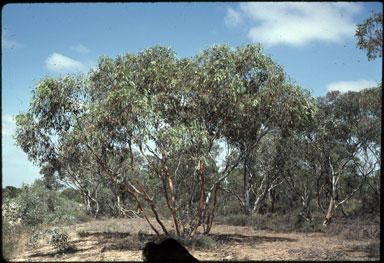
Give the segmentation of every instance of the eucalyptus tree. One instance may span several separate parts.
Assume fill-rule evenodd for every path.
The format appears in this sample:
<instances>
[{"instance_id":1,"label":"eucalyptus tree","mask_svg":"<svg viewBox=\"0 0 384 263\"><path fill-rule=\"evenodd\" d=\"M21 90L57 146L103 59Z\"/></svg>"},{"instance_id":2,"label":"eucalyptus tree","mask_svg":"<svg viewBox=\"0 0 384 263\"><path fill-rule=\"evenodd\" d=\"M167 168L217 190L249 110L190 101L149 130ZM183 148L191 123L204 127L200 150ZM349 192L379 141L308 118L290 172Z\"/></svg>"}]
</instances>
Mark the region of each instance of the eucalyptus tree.
<instances>
[{"instance_id":1,"label":"eucalyptus tree","mask_svg":"<svg viewBox=\"0 0 384 263\"><path fill-rule=\"evenodd\" d=\"M301 130L292 132L289 137L280 136L277 143L276 150L273 160L273 172L281 175L283 186L278 188L280 191L284 191L284 198L280 194L280 198L285 206L290 207L287 209L293 209L293 204L297 204L302 209L298 214L308 221L312 220L310 203L316 195L315 188L316 190L316 160L311 143L310 137L313 132L315 120L303 130Z\"/></svg>"},{"instance_id":2,"label":"eucalyptus tree","mask_svg":"<svg viewBox=\"0 0 384 263\"><path fill-rule=\"evenodd\" d=\"M250 214L257 210L258 202L264 198L267 189L271 189L276 186L277 180L274 175L268 172L261 173L260 166L261 157L257 150L261 144L262 139L269 134L273 137L273 134L280 133L287 137L293 130L302 129L311 122L316 110L313 99L309 92L294 84L286 75L283 68L279 65L273 62L269 56L257 56L258 52L261 52L261 46L246 46L239 49L239 54L251 54L253 55L239 56L242 60L237 61L239 71L238 72L241 83L242 99L238 104L238 109L223 132L229 144L233 145L239 150L242 160L244 189L243 194L245 214ZM255 202L251 209L251 191L255 194ZM262 177L258 184L254 184L255 176Z\"/></svg>"},{"instance_id":3,"label":"eucalyptus tree","mask_svg":"<svg viewBox=\"0 0 384 263\"><path fill-rule=\"evenodd\" d=\"M318 203L320 207L326 215L324 223L325 225L329 224L336 209L340 208L343 213L342 205L353 197L361 188L377 171L380 167L380 161L378 157L381 151L380 143L381 103L381 87L378 87L357 92L350 92L343 94L337 91L332 92L328 92L326 96L318 99L318 105L319 109L317 117L316 127L310 136L312 150L314 158L312 163L316 166L317 182L317 193ZM323 206L328 202L328 209Z\"/></svg>"},{"instance_id":4,"label":"eucalyptus tree","mask_svg":"<svg viewBox=\"0 0 384 263\"><path fill-rule=\"evenodd\" d=\"M378 57L382 57L383 41L383 16L382 12L376 12L378 13L373 13L373 15L365 20L363 24L358 24L355 35L358 40L356 46L367 51L368 60L372 60Z\"/></svg>"},{"instance_id":5,"label":"eucalyptus tree","mask_svg":"<svg viewBox=\"0 0 384 263\"><path fill-rule=\"evenodd\" d=\"M239 166L268 131L278 128L287 132L292 128L302 126L313 116L314 108L310 97L297 86L287 81L283 69L263 53L260 45L246 45L235 49L223 44L206 48L194 57L179 59L171 48L157 46L143 50L137 54L126 54L113 59L101 56L97 67L89 72L88 76L67 76L63 78L46 78L37 83L28 111L16 116L17 128L15 138L19 146L27 153L29 158L40 165L55 161L65 177L74 180L88 178L96 184L100 177L106 178L120 189L130 195L155 233L161 235L145 208L151 209L155 221L165 235L170 235L159 214L159 208L165 204L172 220L176 236L181 236L180 219L189 216L188 227L182 230L193 239L199 225L204 225L204 233L209 233L213 222L217 194L221 183ZM216 150L221 147L226 148L226 156L218 157ZM159 193L159 188L164 199L155 198ZM228 158L233 154L236 158Z\"/></svg>"},{"instance_id":6,"label":"eucalyptus tree","mask_svg":"<svg viewBox=\"0 0 384 263\"><path fill-rule=\"evenodd\" d=\"M380 211L380 204L381 188L380 181L381 159L381 145L382 123L382 86L380 83L378 86L363 90L359 92L359 100L358 100L360 112L359 119L355 125L357 125L357 138L361 143L358 153L358 159L354 160L355 172L365 179L365 184L363 187L364 191L359 194L365 207L374 211Z\"/></svg>"}]
</instances>

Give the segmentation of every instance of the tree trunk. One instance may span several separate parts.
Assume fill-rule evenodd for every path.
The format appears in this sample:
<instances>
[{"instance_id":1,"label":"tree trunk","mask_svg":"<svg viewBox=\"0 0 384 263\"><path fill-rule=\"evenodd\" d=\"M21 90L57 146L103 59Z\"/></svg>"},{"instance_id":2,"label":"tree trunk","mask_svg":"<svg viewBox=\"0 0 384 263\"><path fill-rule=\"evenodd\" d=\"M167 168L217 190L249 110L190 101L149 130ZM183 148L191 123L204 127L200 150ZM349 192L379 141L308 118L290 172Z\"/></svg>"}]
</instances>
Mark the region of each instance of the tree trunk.
<instances>
[{"instance_id":1,"label":"tree trunk","mask_svg":"<svg viewBox=\"0 0 384 263\"><path fill-rule=\"evenodd\" d=\"M275 212L275 200L276 202L275 194L273 189L270 189L268 192L269 200L271 204L270 212L273 213Z\"/></svg>"},{"instance_id":2,"label":"tree trunk","mask_svg":"<svg viewBox=\"0 0 384 263\"><path fill-rule=\"evenodd\" d=\"M170 204L168 197L166 200L171 213L172 219L177 237L180 237L180 232L179 228L178 223L176 212L176 204L175 193L172 178L168 168L166 164L163 169L166 175L168 181L168 185L170 190L171 198L171 202Z\"/></svg>"},{"instance_id":3,"label":"tree trunk","mask_svg":"<svg viewBox=\"0 0 384 263\"><path fill-rule=\"evenodd\" d=\"M212 209L211 214L208 219L207 224L207 228L204 233L204 234L208 234L210 231L213 224L215 208L216 208L216 202L217 192L220 186L218 185L220 184L217 184L214 191L214 198L213 205Z\"/></svg>"},{"instance_id":4,"label":"tree trunk","mask_svg":"<svg viewBox=\"0 0 384 263\"><path fill-rule=\"evenodd\" d=\"M334 202L333 197L331 197L329 205L328 210L325 221L323 223L324 226L328 226L330 224L332 217L332 213L334 205Z\"/></svg>"},{"instance_id":5,"label":"tree trunk","mask_svg":"<svg viewBox=\"0 0 384 263\"><path fill-rule=\"evenodd\" d=\"M337 177L337 175L341 170L343 168L340 168L338 172L335 172L333 166L331 162L331 158L329 156L329 163L331 171L332 179L332 189L330 201L326 217L325 221L323 223L324 226L328 226L330 223L332 218L332 214L334 209L334 203L336 196L336 188L338 181L338 179L341 177ZM345 163L342 167L347 163L346 161Z\"/></svg>"},{"instance_id":6,"label":"tree trunk","mask_svg":"<svg viewBox=\"0 0 384 263\"><path fill-rule=\"evenodd\" d=\"M247 170L246 157L244 160L244 178L243 176L244 182L244 211L245 215L249 215L250 213L250 192L249 175Z\"/></svg>"},{"instance_id":7,"label":"tree trunk","mask_svg":"<svg viewBox=\"0 0 384 263\"><path fill-rule=\"evenodd\" d=\"M204 184L205 186L204 177L204 162L203 162L199 160L198 163L197 169L197 173L200 183L200 199L198 211L196 218L194 227L191 233L191 239L193 240L200 222L204 207Z\"/></svg>"}]
</instances>

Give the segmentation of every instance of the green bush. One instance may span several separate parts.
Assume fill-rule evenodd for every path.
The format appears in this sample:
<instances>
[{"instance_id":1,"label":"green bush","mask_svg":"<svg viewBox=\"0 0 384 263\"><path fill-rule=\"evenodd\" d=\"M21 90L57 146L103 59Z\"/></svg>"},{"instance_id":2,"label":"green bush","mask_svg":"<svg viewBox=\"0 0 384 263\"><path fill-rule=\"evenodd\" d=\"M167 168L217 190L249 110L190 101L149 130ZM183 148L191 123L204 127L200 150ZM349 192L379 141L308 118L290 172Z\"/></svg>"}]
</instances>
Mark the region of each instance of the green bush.
<instances>
[{"instance_id":1,"label":"green bush","mask_svg":"<svg viewBox=\"0 0 384 263\"><path fill-rule=\"evenodd\" d=\"M41 240L47 239L47 242L49 244L59 251L64 252L62 251L67 251L70 249L74 249L74 247L69 244L70 237L66 230L65 230L61 228L56 228L52 229L44 229L46 230L36 229L32 230L32 232L26 244L27 247L34 248L38 247L38 244L40 240ZM49 236L48 239L47 238L47 234Z\"/></svg>"},{"instance_id":2,"label":"green bush","mask_svg":"<svg viewBox=\"0 0 384 263\"><path fill-rule=\"evenodd\" d=\"M59 228L55 228L49 233L51 233L51 237L49 241L49 245L50 244L55 248L61 250L59 251L64 251L69 248L69 236L67 232L66 231Z\"/></svg>"},{"instance_id":3,"label":"green bush","mask_svg":"<svg viewBox=\"0 0 384 263\"><path fill-rule=\"evenodd\" d=\"M148 217L155 217L155 216L154 212L150 209L144 209L144 210Z\"/></svg>"},{"instance_id":4,"label":"green bush","mask_svg":"<svg viewBox=\"0 0 384 263\"><path fill-rule=\"evenodd\" d=\"M11 258L14 253L15 247L15 246L17 243L17 241L13 240L8 240L6 243L3 239L2 246L2 254L3 258L7 261L10 261Z\"/></svg>"},{"instance_id":5,"label":"green bush","mask_svg":"<svg viewBox=\"0 0 384 263\"><path fill-rule=\"evenodd\" d=\"M2 245L4 258L10 259L20 243L25 243L22 239L23 235L28 235L27 246L36 247L40 239L48 233L41 230L44 225L68 224L89 221L90 217L86 213L79 203L70 200L65 196L55 191L45 188L44 183L40 180L36 180L32 186L23 185L20 192L15 198L3 198L2 211ZM65 232L57 230L51 231L50 244L56 248L62 250L68 250L68 236ZM20 224L16 222L20 220Z\"/></svg>"},{"instance_id":6,"label":"green bush","mask_svg":"<svg viewBox=\"0 0 384 263\"><path fill-rule=\"evenodd\" d=\"M251 220L250 216L249 216L242 214L238 214L234 215L230 215L224 218L224 222L231 225L240 226L244 226L251 225Z\"/></svg>"},{"instance_id":7,"label":"green bush","mask_svg":"<svg viewBox=\"0 0 384 263\"><path fill-rule=\"evenodd\" d=\"M216 241L209 236L205 235L200 235L196 237L195 249L196 248L211 249L215 247L216 245Z\"/></svg>"},{"instance_id":8,"label":"green bush","mask_svg":"<svg viewBox=\"0 0 384 263\"><path fill-rule=\"evenodd\" d=\"M233 214L240 214L243 212L241 206L240 206L238 201L229 201L220 206L218 204L217 212L218 210L218 215L227 216Z\"/></svg>"},{"instance_id":9,"label":"green bush","mask_svg":"<svg viewBox=\"0 0 384 263\"><path fill-rule=\"evenodd\" d=\"M83 200L82 199L81 193L77 190L70 188L64 189L66 190L61 191L61 195L70 200L74 201L78 203L82 203Z\"/></svg>"},{"instance_id":10,"label":"green bush","mask_svg":"<svg viewBox=\"0 0 384 263\"><path fill-rule=\"evenodd\" d=\"M215 247L216 245L216 243L214 239L208 235L204 235L198 234L197 236L196 234L195 240L191 240L189 236L182 236L178 238L174 237L176 239L184 246L189 248L192 247L193 241L195 244L195 248L206 249L211 249Z\"/></svg>"},{"instance_id":11,"label":"green bush","mask_svg":"<svg viewBox=\"0 0 384 263\"><path fill-rule=\"evenodd\" d=\"M90 234L90 233L84 230L80 230L82 231L77 232L77 234L80 238L84 238L89 236Z\"/></svg>"},{"instance_id":12,"label":"green bush","mask_svg":"<svg viewBox=\"0 0 384 263\"><path fill-rule=\"evenodd\" d=\"M15 225L11 224L3 215L2 226L2 254L4 258L8 261L10 261L14 253L15 254L16 253L18 248L23 241L22 240L25 229L20 225Z\"/></svg>"},{"instance_id":13,"label":"green bush","mask_svg":"<svg viewBox=\"0 0 384 263\"><path fill-rule=\"evenodd\" d=\"M36 180L32 186L23 185L21 192L16 199L17 204L19 205L18 214L21 220L21 223L26 226L51 225L66 223L72 223L81 222L89 220L79 203L69 200L58 192L45 188L44 183L40 180Z\"/></svg>"}]
</instances>

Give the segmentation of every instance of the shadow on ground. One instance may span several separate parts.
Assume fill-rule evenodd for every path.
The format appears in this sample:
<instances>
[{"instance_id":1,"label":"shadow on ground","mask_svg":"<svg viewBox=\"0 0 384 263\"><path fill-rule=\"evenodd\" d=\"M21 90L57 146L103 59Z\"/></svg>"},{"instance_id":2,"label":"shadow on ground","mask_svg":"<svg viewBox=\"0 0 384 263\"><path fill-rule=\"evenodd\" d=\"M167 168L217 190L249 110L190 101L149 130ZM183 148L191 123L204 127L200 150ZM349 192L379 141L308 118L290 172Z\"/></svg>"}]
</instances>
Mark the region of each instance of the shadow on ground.
<instances>
[{"instance_id":1,"label":"shadow on ground","mask_svg":"<svg viewBox=\"0 0 384 263\"><path fill-rule=\"evenodd\" d=\"M34 258L38 257L49 258L54 258L59 257L65 254L74 254L78 252L82 252L87 251L92 249L93 248L82 249L78 249L74 246L73 245L68 248L64 250L55 251L51 252L43 253L38 253L32 254L28 257Z\"/></svg>"},{"instance_id":2,"label":"shadow on ground","mask_svg":"<svg viewBox=\"0 0 384 263\"><path fill-rule=\"evenodd\" d=\"M296 239L281 237L256 236L247 236L239 234L210 234L209 236L216 241L216 245L225 245L237 243L241 243L245 244L248 243L257 244L270 242L282 242L280 241L294 242L297 240Z\"/></svg>"},{"instance_id":3,"label":"shadow on ground","mask_svg":"<svg viewBox=\"0 0 384 263\"><path fill-rule=\"evenodd\" d=\"M87 238L96 239L97 244L92 247L85 249L79 249L76 247L85 241L81 240L70 241L70 249L64 251L60 251L32 254L31 257L59 257L64 254L72 254L89 250L93 250L99 248L101 253L114 250L118 251L135 250L142 250L148 242L158 242L159 238L154 234L139 233L134 235L126 232L87 232L83 231L79 234L80 238ZM295 239L280 237L256 236L249 236L238 234L210 234L207 236L214 240L216 246L243 244L256 244L278 242L284 241L291 242L297 241ZM190 251L191 247L186 246Z\"/></svg>"}]
</instances>

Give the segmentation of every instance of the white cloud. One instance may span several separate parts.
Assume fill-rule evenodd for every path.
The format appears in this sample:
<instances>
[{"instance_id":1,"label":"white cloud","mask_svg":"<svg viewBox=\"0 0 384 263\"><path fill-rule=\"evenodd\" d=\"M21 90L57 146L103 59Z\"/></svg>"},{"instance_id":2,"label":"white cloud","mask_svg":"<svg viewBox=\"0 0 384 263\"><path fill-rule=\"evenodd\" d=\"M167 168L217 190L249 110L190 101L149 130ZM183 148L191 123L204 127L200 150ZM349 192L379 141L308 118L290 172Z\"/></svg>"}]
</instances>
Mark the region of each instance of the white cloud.
<instances>
[{"instance_id":1,"label":"white cloud","mask_svg":"<svg viewBox=\"0 0 384 263\"><path fill-rule=\"evenodd\" d=\"M236 11L230 8L227 9L227 15L224 22L228 25L230 22L234 25L240 24L241 21L247 21L241 25L248 27L248 36L252 41L271 46L281 44L297 46L305 45L313 41L338 42L342 42L344 38L354 36L356 26L352 18L354 14L360 11L361 7L358 3L338 2L336 3L330 2L248 2L246 3L241 3L239 9Z\"/></svg>"},{"instance_id":2,"label":"white cloud","mask_svg":"<svg viewBox=\"0 0 384 263\"><path fill-rule=\"evenodd\" d=\"M2 48L16 48L21 47L23 46L19 43L15 41L8 40L4 38L2 38Z\"/></svg>"},{"instance_id":3,"label":"white cloud","mask_svg":"<svg viewBox=\"0 0 384 263\"><path fill-rule=\"evenodd\" d=\"M378 84L377 82L368 80L360 79L362 80L350 81L340 81L331 83L326 86L327 87L327 91L335 91L337 90L343 93L345 92L352 91L356 91L356 92L366 88L376 87Z\"/></svg>"},{"instance_id":4,"label":"white cloud","mask_svg":"<svg viewBox=\"0 0 384 263\"><path fill-rule=\"evenodd\" d=\"M228 8L227 10L228 12L226 17L225 18L225 22L227 26L232 27L237 26L241 21L240 13L236 11L232 8Z\"/></svg>"},{"instance_id":5,"label":"white cloud","mask_svg":"<svg viewBox=\"0 0 384 263\"><path fill-rule=\"evenodd\" d=\"M5 114L3 115L2 116L2 137L8 136L12 136L14 133L16 125L16 120L15 122L14 117L13 115Z\"/></svg>"},{"instance_id":6,"label":"white cloud","mask_svg":"<svg viewBox=\"0 0 384 263\"><path fill-rule=\"evenodd\" d=\"M2 35L2 41L1 39L2 44L2 48L6 49L17 48L23 47L23 45L22 44L18 42L13 40L9 40L8 37L6 37L7 34L5 30L3 30Z\"/></svg>"},{"instance_id":7,"label":"white cloud","mask_svg":"<svg viewBox=\"0 0 384 263\"><path fill-rule=\"evenodd\" d=\"M71 46L70 48L78 53L83 54L88 54L90 52L89 48L88 48L81 44L75 46Z\"/></svg>"},{"instance_id":8,"label":"white cloud","mask_svg":"<svg viewBox=\"0 0 384 263\"><path fill-rule=\"evenodd\" d=\"M47 58L45 62L46 66L49 70L57 72L61 72L66 71L66 72L71 71L83 71L85 68L84 64L80 63L82 62L77 61L58 53L54 53L49 57Z\"/></svg>"}]
</instances>

